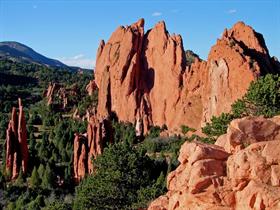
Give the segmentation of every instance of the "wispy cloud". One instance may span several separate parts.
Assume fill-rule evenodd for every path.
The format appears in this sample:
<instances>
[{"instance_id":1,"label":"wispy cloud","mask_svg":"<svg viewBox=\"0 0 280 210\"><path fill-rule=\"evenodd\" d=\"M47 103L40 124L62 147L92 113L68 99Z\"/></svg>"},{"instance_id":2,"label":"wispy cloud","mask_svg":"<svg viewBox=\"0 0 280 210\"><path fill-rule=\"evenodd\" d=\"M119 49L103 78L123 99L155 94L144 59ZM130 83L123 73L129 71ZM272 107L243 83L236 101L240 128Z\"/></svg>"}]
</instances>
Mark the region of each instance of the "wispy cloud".
<instances>
[{"instance_id":1,"label":"wispy cloud","mask_svg":"<svg viewBox=\"0 0 280 210\"><path fill-rule=\"evenodd\" d=\"M179 13L180 10L178 9L175 9L171 10L171 13Z\"/></svg>"},{"instance_id":2,"label":"wispy cloud","mask_svg":"<svg viewBox=\"0 0 280 210\"><path fill-rule=\"evenodd\" d=\"M226 12L229 14L233 14L237 12L237 10L235 9L231 9Z\"/></svg>"},{"instance_id":3,"label":"wispy cloud","mask_svg":"<svg viewBox=\"0 0 280 210\"><path fill-rule=\"evenodd\" d=\"M33 9L37 9L39 7L37 5L33 5L32 7Z\"/></svg>"},{"instance_id":4,"label":"wispy cloud","mask_svg":"<svg viewBox=\"0 0 280 210\"><path fill-rule=\"evenodd\" d=\"M157 17L162 15L162 13L160 12L155 12L151 14L153 15L151 16Z\"/></svg>"},{"instance_id":5,"label":"wispy cloud","mask_svg":"<svg viewBox=\"0 0 280 210\"><path fill-rule=\"evenodd\" d=\"M86 56L83 54L79 54L75 56L72 58L76 60L79 59L84 58Z\"/></svg>"},{"instance_id":6,"label":"wispy cloud","mask_svg":"<svg viewBox=\"0 0 280 210\"><path fill-rule=\"evenodd\" d=\"M75 66L89 69L93 69L95 64L95 59L93 58L89 58L84 55L84 54L79 54L72 57L65 57L59 58L57 59L69 66Z\"/></svg>"}]
</instances>

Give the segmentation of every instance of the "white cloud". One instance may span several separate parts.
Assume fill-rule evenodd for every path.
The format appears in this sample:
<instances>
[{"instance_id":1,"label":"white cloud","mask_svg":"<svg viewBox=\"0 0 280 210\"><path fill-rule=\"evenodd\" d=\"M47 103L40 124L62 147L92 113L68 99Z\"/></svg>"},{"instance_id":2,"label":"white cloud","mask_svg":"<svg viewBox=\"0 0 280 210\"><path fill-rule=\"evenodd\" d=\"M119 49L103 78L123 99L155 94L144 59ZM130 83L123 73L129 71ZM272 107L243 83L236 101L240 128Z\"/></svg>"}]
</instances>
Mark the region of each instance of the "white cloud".
<instances>
[{"instance_id":1,"label":"white cloud","mask_svg":"<svg viewBox=\"0 0 280 210\"><path fill-rule=\"evenodd\" d=\"M157 17L157 16L161 16L163 14L160 12L154 12L152 15L152 16Z\"/></svg>"},{"instance_id":2,"label":"white cloud","mask_svg":"<svg viewBox=\"0 0 280 210\"><path fill-rule=\"evenodd\" d=\"M83 68L92 69L93 69L95 64L95 59L93 58L89 58L84 55L84 54L78 54L78 55L71 57L64 57L57 59L69 66L74 66Z\"/></svg>"},{"instance_id":3,"label":"white cloud","mask_svg":"<svg viewBox=\"0 0 280 210\"><path fill-rule=\"evenodd\" d=\"M226 12L229 14L233 14L237 12L237 10L235 9L231 9Z\"/></svg>"},{"instance_id":4,"label":"white cloud","mask_svg":"<svg viewBox=\"0 0 280 210\"><path fill-rule=\"evenodd\" d=\"M77 60L85 57L84 54L81 54L74 56L73 59Z\"/></svg>"}]
</instances>

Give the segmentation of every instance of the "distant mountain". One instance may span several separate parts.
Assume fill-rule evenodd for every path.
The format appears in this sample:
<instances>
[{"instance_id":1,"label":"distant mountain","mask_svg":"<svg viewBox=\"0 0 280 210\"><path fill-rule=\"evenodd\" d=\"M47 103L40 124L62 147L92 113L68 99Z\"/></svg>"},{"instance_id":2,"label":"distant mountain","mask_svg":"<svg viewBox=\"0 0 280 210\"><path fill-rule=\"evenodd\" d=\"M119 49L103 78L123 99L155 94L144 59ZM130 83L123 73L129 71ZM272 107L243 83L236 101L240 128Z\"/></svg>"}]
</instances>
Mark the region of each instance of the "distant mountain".
<instances>
[{"instance_id":1,"label":"distant mountain","mask_svg":"<svg viewBox=\"0 0 280 210\"><path fill-rule=\"evenodd\" d=\"M57 60L48 58L38 53L31 48L23 44L17 42L11 41L6 41L4 42L0 42L0 59L7 59L14 60L20 62L31 63L35 63L43 65L50 67L68 68L72 68L73 67L69 67L61 62Z\"/></svg>"}]
</instances>

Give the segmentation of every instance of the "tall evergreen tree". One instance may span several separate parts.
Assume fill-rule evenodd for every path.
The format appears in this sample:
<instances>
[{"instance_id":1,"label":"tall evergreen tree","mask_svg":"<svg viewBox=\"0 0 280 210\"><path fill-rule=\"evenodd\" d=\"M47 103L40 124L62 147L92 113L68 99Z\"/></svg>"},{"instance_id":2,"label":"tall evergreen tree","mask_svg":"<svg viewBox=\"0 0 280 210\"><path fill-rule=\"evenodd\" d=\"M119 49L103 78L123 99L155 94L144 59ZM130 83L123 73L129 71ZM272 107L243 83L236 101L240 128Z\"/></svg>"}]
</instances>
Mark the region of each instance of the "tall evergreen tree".
<instances>
[{"instance_id":1,"label":"tall evergreen tree","mask_svg":"<svg viewBox=\"0 0 280 210\"><path fill-rule=\"evenodd\" d=\"M52 187L54 178L53 174L49 165L48 163L44 172L44 174L42 178L42 184L41 184L43 188L50 189Z\"/></svg>"},{"instance_id":2,"label":"tall evergreen tree","mask_svg":"<svg viewBox=\"0 0 280 210\"><path fill-rule=\"evenodd\" d=\"M35 188L39 186L41 182L36 166L35 166L32 172L31 178L30 180L30 184L32 188Z\"/></svg>"}]
</instances>

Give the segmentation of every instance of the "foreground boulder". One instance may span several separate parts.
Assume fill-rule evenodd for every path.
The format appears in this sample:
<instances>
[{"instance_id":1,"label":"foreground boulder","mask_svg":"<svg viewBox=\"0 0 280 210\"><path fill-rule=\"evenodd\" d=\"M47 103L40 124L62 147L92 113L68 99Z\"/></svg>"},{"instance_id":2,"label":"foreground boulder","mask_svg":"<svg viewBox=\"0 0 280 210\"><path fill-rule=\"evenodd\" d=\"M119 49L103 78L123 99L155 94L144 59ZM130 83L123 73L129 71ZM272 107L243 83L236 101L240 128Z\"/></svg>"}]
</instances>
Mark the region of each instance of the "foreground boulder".
<instances>
[{"instance_id":1,"label":"foreground boulder","mask_svg":"<svg viewBox=\"0 0 280 210\"><path fill-rule=\"evenodd\" d=\"M262 117L247 117L240 119L236 119L231 122L227 130L227 133L223 135L218 138L215 144L224 148L227 152L232 153L240 150L253 143L264 141L268 141L278 139L280 140L280 119L277 115L276 117L270 119L266 119Z\"/></svg>"},{"instance_id":2,"label":"foreground boulder","mask_svg":"<svg viewBox=\"0 0 280 210\"><path fill-rule=\"evenodd\" d=\"M265 119L261 117L247 117L232 121L226 134L227 138L223 137L225 147L214 145L210 145L198 142L184 143L181 148L179 158L180 165L177 169L169 174L167 180L167 184L168 192L151 203L148 210L183 210L203 209L244 210L250 209L254 210L275 209L280 209L280 156L279 117L275 117L270 119ZM237 148L239 149L228 149L238 147L229 147L228 145L244 145ZM234 144L232 142L238 142Z\"/></svg>"},{"instance_id":3,"label":"foreground boulder","mask_svg":"<svg viewBox=\"0 0 280 210\"><path fill-rule=\"evenodd\" d=\"M27 132L25 118L23 108L21 101L21 99L18 100L19 105L18 114L17 113L17 108L13 107L10 121L9 122L8 127L6 131L6 140L5 144L6 148L6 172L11 175L11 179L16 179L21 169L24 175L27 171L28 155L27 136Z\"/></svg>"},{"instance_id":4,"label":"foreground boulder","mask_svg":"<svg viewBox=\"0 0 280 210\"><path fill-rule=\"evenodd\" d=\"M101 41L97 54L95 73L95 82L99 89L98 100L98 114L102 117L106 117L113 113L117 116L120 121L127 121L142 125L145 134L152 125L162 126L166 125L169 131L178 130L182 124L198 129L213 116L229 111L233 102L245 94L251 82L263 74L277 71L275 60L271 58L262 36L250 27L241 22L236 23L231 29L225 30L222 36L211 49L206 62L194 56L186 58L183 41L180 35L170 35L164 22L157 23L154 28L144 33L144 20L140 18L138 22L126 27L118 27L107 42Z\"/></svg>"}]
</instances>

